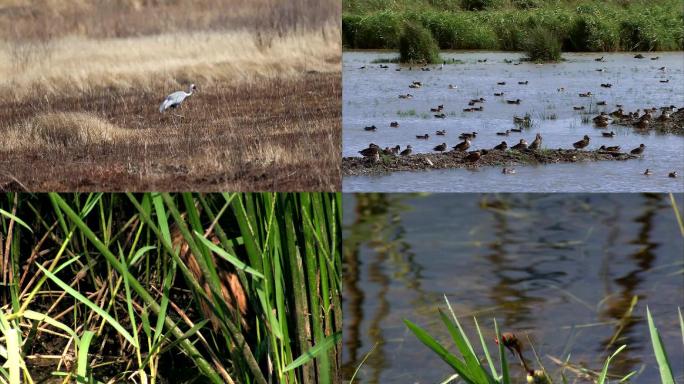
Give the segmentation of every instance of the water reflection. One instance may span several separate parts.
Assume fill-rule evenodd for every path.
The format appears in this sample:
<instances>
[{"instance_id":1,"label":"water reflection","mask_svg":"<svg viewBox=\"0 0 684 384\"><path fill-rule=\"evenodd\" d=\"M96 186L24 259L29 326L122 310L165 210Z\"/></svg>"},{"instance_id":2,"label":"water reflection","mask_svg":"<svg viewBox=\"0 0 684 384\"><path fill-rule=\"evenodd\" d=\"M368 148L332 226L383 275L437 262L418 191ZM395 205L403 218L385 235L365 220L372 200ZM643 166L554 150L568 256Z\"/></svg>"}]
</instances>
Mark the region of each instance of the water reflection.
<instances>
[{"instance_id":1,"label":"water reflection","mask_svg":"<svg viewBox=\"0 0 684 384\"><path fill-rule=\"evenodd\" d=\"M635 382L658 382L658 375L643 315L647 304L654 313L677 375L682 376L684 358L676 318L676 307L683 304L684 281L680 270L684 264L684 245L667 195L451 195L360 194L345 196L344 344L343 375L348 380L369 351L377 344L356 377L357 382L373 383L400 382L428 383L441 381L451 372L407 331L401 319L408 318L426 328L446 343L448 337L436 318L436 308L443 305L442 295L446 294L458 315L466 319L476 314L490 341L493 316L505 327L530 336L547 369L558 370L550 358L564 359L571 352L573 363L599 370L603 359L619 346L626 343L628 347L613 364L610 372L619 373L641 370ZM638 300L631 316L625 317L636 295ZM465 331L473 331L469 320ZM680 207L684 196L677 196Z\"/></svg>"}]
</instances>

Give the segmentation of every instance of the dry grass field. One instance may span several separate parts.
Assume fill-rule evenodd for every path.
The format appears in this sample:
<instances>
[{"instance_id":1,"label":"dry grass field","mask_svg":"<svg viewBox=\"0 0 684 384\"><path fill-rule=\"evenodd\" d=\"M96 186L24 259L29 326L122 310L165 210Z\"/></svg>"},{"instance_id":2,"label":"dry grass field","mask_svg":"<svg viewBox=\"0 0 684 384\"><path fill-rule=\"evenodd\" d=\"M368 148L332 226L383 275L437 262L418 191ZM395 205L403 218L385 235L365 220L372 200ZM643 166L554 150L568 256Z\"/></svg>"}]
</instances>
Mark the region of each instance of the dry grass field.
<instances>
[{"instance_id":1,"label":"dry grass field","mask_svg":"<svg viewBox=\"0 0 684 384\"><path fill-rule=\"evenodd\" d=\"M341 53L339 28L340 6L338 1L299 0L288 2L273 0L178 0L171 2L151 0L5 0L0 5L0 189L40 191L135 190L340 190ZM159 104L170 92L185 90L192 82L199 88L179 109L159 114Z\"/></svg>"}]
</instances>

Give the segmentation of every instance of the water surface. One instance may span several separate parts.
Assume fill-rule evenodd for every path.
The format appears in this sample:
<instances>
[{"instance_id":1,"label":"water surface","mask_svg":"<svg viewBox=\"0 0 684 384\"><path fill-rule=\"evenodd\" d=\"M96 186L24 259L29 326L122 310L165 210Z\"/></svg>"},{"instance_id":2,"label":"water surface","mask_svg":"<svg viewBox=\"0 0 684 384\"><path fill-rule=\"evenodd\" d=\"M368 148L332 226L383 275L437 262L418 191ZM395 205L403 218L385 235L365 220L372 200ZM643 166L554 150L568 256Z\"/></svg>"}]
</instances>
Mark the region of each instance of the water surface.
<instances>
[{"instance_id":1,"label":"water surface","mask_svg":"<svg viewBox=\"0 0 684 384\"><path fill-rule=\"evenodd\" d=\"M642 135L630 127L611 125L606 129L616 132L615 138L603 138L601 131L585 121L602 111L612 112L621 103L626 111L667 105L684 106L684 52L658 53L659 60L639 60L626 53L603 54L605 62L595 62L596 54L566 53L564 63L540 65L527 63L516 65L504 63L505 58L517 61L521 54L504 52L455 52L442 54L447 59L461 60L464 64L433 66L431 71L420 70L392 64L386 70L371 62L377 58L392 58L396 53L363 51L343 53L343 156L352 156L372 142L384 147L411 144L416 152L430 152L435 145L445 142L450 146L457 145L459 133L476 131L480 134L473 142L473 148L490 148L504 140L511 145L523 138L531 142L537 132L542 134L544 148L569 148L586 134L593 140L588 148L617 145L629 150L643 143L648 147L643 159L631 161L518 167L516 175L502 175L498 168L473 171L462 169L409 172L369 177L344 177L343 184L344 191L502 191L519 192L564 191L568 192L597 191L623 192L632 191L684 191L684 181L666 177L673 169L684 175L684 137L651 133ZM494 134L514 127L512 117L531 114L533 126L522 133L512 133L507 138ZM462 112L470 99L486 98L483 112ZM444 104L447 118L435 119L429 109ZM427 133L431 136L428 141L416 140L414 136ZM421 81L424 87L417 89L407 88L414 81ZM521 105L508 105L505 99L522 99ZM655 177L641 177L646 168L653 169ZM363 126L378 126L377 132L365 132ZM413 99L399 99L398 94L413 93ZM594 97L580 98L578 93L593 92ZM436 130L447 130L447 136L434 136ZM574 106L584 106L587 113L573 111ZM389 128L390 121L400 122L400 128ZM600 88L601 83L612 83L612 88ZM607 107L596 106L597 101L606 101ZM493 97L494 92L504 92L504 97ZM519 85L517 81L528 81L528 85ZM449 89L449 83L458 88ZM505 80L506 85L496 85Z\"/></svg>"},{"instance_id":2,"label":"water surface","mask_svg":"<svg viewBox=\"0 0 684 384\"><path fill-rule=\"evenodd\" d=\"M407 318L424 327L447 345L449 338L437 314L446 294L469 334L475 336L471 316L477 316L491 346L495 348L492 319L496 318L503 330L530 336L547 369L555 373L558 369L549 356L564 359L570 353L572 362L599 371L605 358L621 344L629 346L615 361L610 372L621 373L638 370L634 383L660 382L645 319L646 304L651 309L663 337L678 383L684 378L684 349L677 319L677 306L684 306L684 245L668 195L620 194L519 194L515 195L437 194L427 196L412 194L346 194L344 198L344 302L343 367L345 378L349 379L366 354L378 343L356 378L361 383L437 383L453 373L408 331L402 320ZM638 299L631 321L620 322L636 295ZM680 210L684 202L684 194L676 197Z\"/></svg>"}]
</instances>

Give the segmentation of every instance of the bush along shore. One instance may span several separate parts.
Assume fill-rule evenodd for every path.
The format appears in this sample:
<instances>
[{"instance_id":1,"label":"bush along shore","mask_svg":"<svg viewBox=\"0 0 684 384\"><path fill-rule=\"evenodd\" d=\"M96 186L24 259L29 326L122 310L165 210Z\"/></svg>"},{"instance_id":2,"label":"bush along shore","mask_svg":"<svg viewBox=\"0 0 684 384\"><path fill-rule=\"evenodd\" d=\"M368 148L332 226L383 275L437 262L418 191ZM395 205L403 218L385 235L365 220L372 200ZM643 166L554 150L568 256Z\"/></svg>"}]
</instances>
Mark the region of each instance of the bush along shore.
<instances>
[{"instance_id":1,"label":"bush along shore","mask_svg":"<svg viewBox=\"0 0 684 384\"><path fill-rule=\"evenodd\" d=\"M345 157L342 161L342 168L343 176L353 176L376 175L399 171L411 171L435 169L464 168L476 168L484 166L501 166L508 167L520 165L531 165L588 161L619 160L639 159L638 155L622 152L617 152L602 150L549 149L535 150L525 149L527 150L485 150L477 151L479 155L477 159L473 159L469 152L455 150L444 153L423 153L406 156L381 155L376 158L362 157Z\"/></svg>"},{"instance_id":2,"label":"bush along shore","mask_svg":"<svg viewBox=\"0 0 684 384\"><path fill-rule=\"evenodd\" d=\"M413 33L422 26L432 37L440 49L475 49L521 51L529 52L532 60L557 59L557 56L545 57L556 50L605 52L618 51L663 51L684 49L684 9L680 0L663 0L646 3L638 2L619 3L615 2L521 1L475 1L445 2L437 7L418 0L403 0L389 4L361 4L355 1L346 1L343 12L343 46L349 49L399 49L409 27ZM534 52L542 53L541 57L532 57ZM420 40L429 40L422 36Z\"/></svg>"}]
</instances>

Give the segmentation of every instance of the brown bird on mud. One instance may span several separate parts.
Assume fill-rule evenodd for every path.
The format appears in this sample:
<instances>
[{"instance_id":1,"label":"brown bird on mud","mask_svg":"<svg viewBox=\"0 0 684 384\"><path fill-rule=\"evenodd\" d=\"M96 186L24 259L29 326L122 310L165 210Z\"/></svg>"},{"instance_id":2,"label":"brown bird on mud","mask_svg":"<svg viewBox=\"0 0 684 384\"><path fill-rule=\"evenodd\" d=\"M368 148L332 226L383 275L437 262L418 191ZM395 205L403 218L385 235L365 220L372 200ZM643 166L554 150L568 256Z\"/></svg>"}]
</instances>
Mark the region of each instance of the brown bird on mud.
<instances>
[{"instance_id":1,"label":"brown bird on mud","mask_svg":"<svg viewBox=\"0 0 684 384\"><path fill-rule=\"evenodd\" d=\"M642 143L640 146L630 151L630 153L636 155L640 155L644 152L645 148L645 145Z\"/></svg>"},{"instance_id":2,"label":"brown bird on mud","mask_svg":"<svg viewBox=\"0 0 684 384\"><path fill-rule=\"evenodd\" d=\"M588 146L590 141L590 140L589 136L585 135L584 134L584 138L581 140L574 143L573 142L573 147L576 149L582 149Z\"/></svg>"},{"instance_id":3,"label":"brown bird on mud","mask_svg":"<svg viewBox=\"0 0 684 384\"><path fill-rule=\"evenodd\" d=\"M471 152L463 159L467 162L476 162L481 158L481 154L483 154L479 151L474 151L472 152Z\"/></svg>"},{"instance_id":4,"label":"brown bird on mud","mask_svg":"<svg viewBox=\"0 0 684 384\"><path fill-rule=\"evenodd\" d=\"M438 151L441 152L445 151L447 147L446 143L441 143L443 144L438 145L433 148L434 151Z\"/></svg>"},{"instance_id":5,"label":"brown bird on mud","mask_svg":"<svg viewBox=\"0 0 684 384\"><path fill-rule=\"evenodd\" d=\"M470 148L471 143L469 139L465 139L464 141L460 143L453 147L454 150L459 151L465 151L469 148Z\"/></svg>"},{"instance_id":6,"label":"brown bird on mud","mask_svg":"<svg viewBox=\"0 0 684 384\"><path fill-rule=\"evenodd\" d=\"M532 150L536 150L540 148L541 146L542 141L542 137L540 133L537 133L534 141L530 144L528 148Z\"/></svg>"},{"instance_id":7,"label":"brown bird on mud","mask_svg":"<svg viewBox=\"0 0 684 384\"><path fill-rule=\"evenodd\" d=\"M504 141L503 141L492 149L497 150L506 150L508 147L507 143Z\"/></svg>"},{"instance_id":8,"label":"brown bird on mud","mask_svg":"<svg viewBox=\"0 0 684 384\"><path fill-rule=\"evenodd\" d=\"M411 154L412 153L412 149L411 145L407 145L407 147L402 151L400 153L401 156L407 156Z\"/></svg>"},{"instance_id":9,"label":"brown bird on mud","mask_svg":"<svg viewBox=\"0 0 684 384\"><path fill-rule=\"evenodd\" d=\"M620 150L620 146L611 146L607 147L604 145L603 145L598 149L601 150L609 152L619 152Z\"/></svg>"},{"instance_id":10,"label":"brown bird on mud","mask_svg":"<svg viewBox=\"0 0 684 384\"><path fill-rule=\"evenodd\" d=\"M233 267L219 259L212 254L212 261L215 266L220 282L221 296L230 312L237 318L244 327L249 328L246 318L248 311L247 298L240 280L235 272ZM208 302L200 297L200 309L204 317L212 322L214 330L218 331L220 325L212 309L213 303L217 300L213 298L213 292L203 273L199 263L182 234L178 226L174 224L170 231L173 249L180 249L179 255L199 284L205 291L208 297L212 301ZM213 231L208 234L207 238L213 243L219 245L220 241ZM185 214L182 215L184 219Z\"/></svg>"},{"instance_id":11,"label":"brown bird on mud","mask_svg":"<svg viewBox=\"0 0 684 384\"><path fill-rule=\"evenodd\" d=\"M520 139L519 143L510 148L516 150L524 150L528 148L528 144L524 139Z\"/></svg>"},{"instance_id":12,"label":"brown bird on mud","mask_svg":"<svg viewBox=\"0 0 684 384\"><path fill-rule=\"evenodd\" d=\"M359 153L364 157L372 157L378 155L381 151L381 149L376 145L371 143L368 148L366 148L358 152Z\"/></svg>"}]
</instances>

